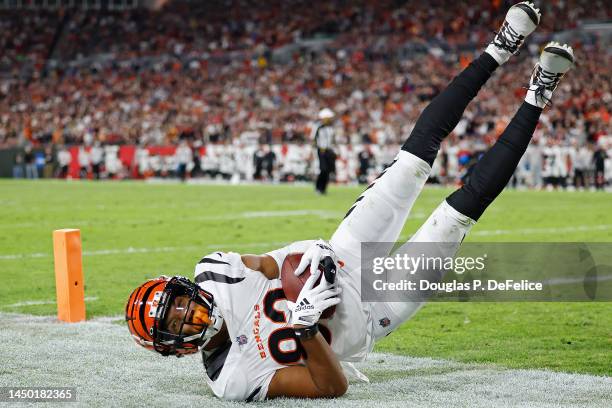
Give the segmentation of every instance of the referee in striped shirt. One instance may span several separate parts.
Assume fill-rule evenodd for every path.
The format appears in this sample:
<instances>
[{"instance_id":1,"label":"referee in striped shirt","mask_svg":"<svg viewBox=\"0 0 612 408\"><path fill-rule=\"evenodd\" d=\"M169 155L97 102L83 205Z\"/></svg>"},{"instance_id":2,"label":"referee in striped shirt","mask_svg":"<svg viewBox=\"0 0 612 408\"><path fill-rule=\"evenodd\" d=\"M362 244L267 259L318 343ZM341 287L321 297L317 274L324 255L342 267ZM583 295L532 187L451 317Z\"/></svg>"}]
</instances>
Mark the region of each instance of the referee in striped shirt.
<instances>
[{"instance_id":1,"label":"referee in striped shirt","mask_svg":"<svg viewBox=\"0 0 612 408\"><path fill-rule=\"evenodd\" d=\"M319 164L319 174L316 180L315 189L318 194L326 194L326 190L330 178L330 174L335 172L335 163L336 155L333 149L334 139L334 129L331 125L335 114L332 110L325 108L320 111L318 115L319 121L315 123L312 132L312 138L317 149Z\"/></svg>"}]
</instances>

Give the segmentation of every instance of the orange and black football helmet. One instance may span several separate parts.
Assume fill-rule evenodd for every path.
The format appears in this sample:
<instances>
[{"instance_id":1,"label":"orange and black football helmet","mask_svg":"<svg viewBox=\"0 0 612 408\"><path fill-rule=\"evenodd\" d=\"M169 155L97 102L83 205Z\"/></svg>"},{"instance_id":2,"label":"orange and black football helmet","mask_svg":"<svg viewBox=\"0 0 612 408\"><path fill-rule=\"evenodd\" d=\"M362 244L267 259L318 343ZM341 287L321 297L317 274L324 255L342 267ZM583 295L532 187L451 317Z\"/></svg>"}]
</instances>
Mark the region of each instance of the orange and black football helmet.
<instances>
[{"instance_id":1,"label":"orange and black football helmet","mask_svg":"<svg viewBox=\"0 0 612 408\"><path fill-rule=\"evenodd\" d=\"M202 347L222 328L223 319L215 308L213 295L197 286L186 278L178 276L171 277L161 276L161 277L149 280L134 290L129 297L126 307L126 319L129 330L136 343L150 350L155 351L165 356L172 355L179 357L197 352ZM167 330L164 323L167 314L177 296L186 296L188 300L186 309L190 310L192 301L208 310L208 316L201 322L196 323L187 321L188 317L186 312L177 334ZM195 326L200 330L197 334L184 334L183 330L186 325Z\"/></svg>"}]
</instances>

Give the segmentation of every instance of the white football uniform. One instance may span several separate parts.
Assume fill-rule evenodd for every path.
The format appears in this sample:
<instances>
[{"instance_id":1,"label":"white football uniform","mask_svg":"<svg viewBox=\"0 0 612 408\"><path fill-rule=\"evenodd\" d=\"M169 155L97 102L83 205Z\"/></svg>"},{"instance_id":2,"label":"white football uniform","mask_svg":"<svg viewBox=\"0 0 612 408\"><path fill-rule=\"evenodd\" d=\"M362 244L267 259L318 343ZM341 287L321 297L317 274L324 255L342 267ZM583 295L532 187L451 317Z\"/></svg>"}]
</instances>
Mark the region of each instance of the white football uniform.
<instances>
[{"instance_id":1,"label":"white football uniform","mask_svg":"<svg viewBox=\"0 0 612 408\"><path fill-rule=\"evenodd\" d=\"M204 257L197 265L195 271L195 281L200 287L213 295L215 304L224 318L231 343L226 355L220 356L225 361L217 361L219 372L207 372L207 381L214 394L223 399L236 400L260 400L266 397L269 384L275 371L284 367L301 363L301 353L292 328L288 325L289 311L280 279L268 279L260 272L248 269L242 262L239 254L217 252ZM338 273L338 284L343 288L342 303L337 306L334 316L330 319L320 320L320 331L331 343L332 349L341 361L362 360L372 345L367 343L364 328L368 321L357 291L350 287L350 281L343 279L341 269ZM286 255L290 253L303 253L313 241L301 241L270 253L279 264L279 271ZM360 376L359 372L353 371L349 374Z\"/></svg>"},{"instance_id":2,"label":"white football uniform","mask_svg":"<svg viewBox=\"0 0 612 408\"><path fill-rule=\"evenodd\" d=\"M338 257L345 265L337 271L338 285L342 288L341 299L332 318L321 321L323 335L330 339L331 348L341 362L362 361L373 348L375 341L385 336L414 314L423 303L361 302L361 243L366 242L396 242L410 211L431 170L428 163L402 150L396 160L356 201L330 240L330 244ZM234 400L261 400L266 397L269 384L275 371L289 365L300 363L301 355L293 330L288 325L289 311L280 279L269 280L262 273L246 269L239 254L217 252L202 259L195 269L195 281L202 288L213 294L215 303L225 320L231 342L224 361L218 364L210 364L208 383L217 397ZM475 222L468 217L459 213L444 201L409 241L439 243L438 247L442 256L453 256L467 233ZM286 256L291 253L304 253L313 241L300 241L269 253L276 261L280 269ZM361 375L349 365L342 364L346 374ZM220 365L220 371L213 370Z\"/></svg>"},{"instance_id":3,"label":"white football uniform","mask_svg":"<svg viewBox=\"0 0 612 408\"><path fill-rule=\"evenodd\" d=\"M547 178L554 177L561 177L561 169L560 164L562 161L561 153L561 149L557 146L547 146L542 150L543 160L543 165L542 176Z\"/></svg>"},{"instance_id":4,"label":"white football uniform","mask_svg":"<svg viewBox=\"0 0 612 408\"><path fill-rule=\"evenodd\" d=\"M207 382L216 396L230 400L261 400L265 398L269 384L274 372L285 365L299 362L295 355L299 352L292 329L287 328L287 307L283 297L280 279L269 280L260 272L252 271L245 267L239 254L217 252L204 257L195 267L195 281L200 287L213 295L215 304L224 318L231 344L227 355L221 357L224 361L214 363L222 368L212 374L207 368Z\"/></svg>"}]
</instances>

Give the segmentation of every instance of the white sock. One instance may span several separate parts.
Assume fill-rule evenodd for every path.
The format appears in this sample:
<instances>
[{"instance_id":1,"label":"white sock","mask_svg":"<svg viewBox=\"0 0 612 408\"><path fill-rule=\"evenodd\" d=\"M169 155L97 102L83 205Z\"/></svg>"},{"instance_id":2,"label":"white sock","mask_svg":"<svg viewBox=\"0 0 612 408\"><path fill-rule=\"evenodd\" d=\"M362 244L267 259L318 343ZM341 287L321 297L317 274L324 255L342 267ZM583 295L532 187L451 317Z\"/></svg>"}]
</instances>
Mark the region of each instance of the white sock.
<instances>
[{"instance_id":1,"label":"white sock","mask_svg":"<svg viewBox=\"0 0 612 408\"><path fill-rule=\"evenodd\" d=\"M498 47L491 43L492 44L489 44L485 50L485 52L492 56L497 62L500 66L501 65L507 61L512 55L513 54L508 51L504 50Z\"/></svg>"},{"instance_id":2,"label":"white sock","mask_svg":"<svg viewBox=\"0 0 612 408\"><path fill-rule=\"evenodd\" d=\"M535 90L533 90L529 89L524 100L528 103L539 108L544 109L546 106L546 101L542 98L540 97L536 97L536 95ZM552 92L546 91L545 92L545 96L549 98L552 96Z\"/></svg>"}]
</instances>

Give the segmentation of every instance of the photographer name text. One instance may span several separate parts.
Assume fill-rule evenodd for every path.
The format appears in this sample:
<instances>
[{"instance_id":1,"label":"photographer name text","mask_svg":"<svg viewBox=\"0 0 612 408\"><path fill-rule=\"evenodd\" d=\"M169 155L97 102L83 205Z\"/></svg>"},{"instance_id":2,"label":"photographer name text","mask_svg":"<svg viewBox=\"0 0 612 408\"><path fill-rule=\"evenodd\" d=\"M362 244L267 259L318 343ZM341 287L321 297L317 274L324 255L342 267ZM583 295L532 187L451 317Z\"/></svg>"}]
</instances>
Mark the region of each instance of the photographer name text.
<instances>
[{"instance_id":1,"label":"photographer name text","mask_svg":"<svg viewBox=\"0 0 612 408\"><path fill-rule=\"evenodd\" d=\"M488 280L475 280L468 282L463 282L455 280L447 282L434 282L422 279L417 281L402 280L395 282L386 282L382 280L373 280L373 286L374 290L379 291L436 291L449 293L459 291L540 291L544 288L542 283L528 280L507 280L499 281L490 279Z\"/></svg>"}]
</instances>

